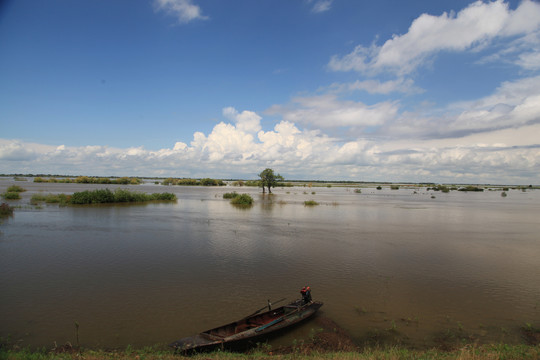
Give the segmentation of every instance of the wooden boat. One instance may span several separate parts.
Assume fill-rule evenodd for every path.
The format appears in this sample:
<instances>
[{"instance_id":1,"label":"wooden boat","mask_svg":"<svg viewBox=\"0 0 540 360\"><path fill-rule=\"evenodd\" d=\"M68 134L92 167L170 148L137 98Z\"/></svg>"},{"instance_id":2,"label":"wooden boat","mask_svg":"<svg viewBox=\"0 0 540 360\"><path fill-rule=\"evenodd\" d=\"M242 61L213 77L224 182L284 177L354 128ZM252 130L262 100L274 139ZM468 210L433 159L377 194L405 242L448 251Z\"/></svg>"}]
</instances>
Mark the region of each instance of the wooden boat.
<instances>
[{"instance_id":1,"label":"wooden boat","mask_svg":"<svg viewBox=\"0 0 540 360\"><path fill-rule=\"evenodd\" d=\"M194 336L183 338L168 345L181 352L186 352L210 350L218 348L234 348L251 340L262 337L272 332L289 327L306 319L316 313L323 303L311 301L306 304L301 300L297 300L287 305L268 311L259 314L255 314L234 322L209 330L203 332Z\"/></svg>"}]
</instances>

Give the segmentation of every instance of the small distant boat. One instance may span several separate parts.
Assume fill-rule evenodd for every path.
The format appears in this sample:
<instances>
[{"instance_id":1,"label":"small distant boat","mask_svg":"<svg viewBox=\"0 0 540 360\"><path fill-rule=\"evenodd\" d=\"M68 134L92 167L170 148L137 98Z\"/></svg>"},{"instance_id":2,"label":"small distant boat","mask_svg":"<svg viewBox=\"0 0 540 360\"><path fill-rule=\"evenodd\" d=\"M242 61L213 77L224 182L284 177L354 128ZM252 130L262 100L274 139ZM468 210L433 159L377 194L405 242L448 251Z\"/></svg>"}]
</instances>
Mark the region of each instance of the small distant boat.
<instances>
[{"instance_id":1,"label":"small distant boat","mask_svg":"<svg viewBox=\"0 0 540 360\"><path fill-rule=\"evenodd\" d=\"M240 320L209 330L203 332L194 336L183 338L168 345L181 352L203 351L219 348L232 348L255 338L263 337L268 334L288 327L304 320L316 313L323 304L322 302L312 301L306 303L302 300L297 300L286 305L261 313L257 312Z\"/></svg>"}]
</instances>

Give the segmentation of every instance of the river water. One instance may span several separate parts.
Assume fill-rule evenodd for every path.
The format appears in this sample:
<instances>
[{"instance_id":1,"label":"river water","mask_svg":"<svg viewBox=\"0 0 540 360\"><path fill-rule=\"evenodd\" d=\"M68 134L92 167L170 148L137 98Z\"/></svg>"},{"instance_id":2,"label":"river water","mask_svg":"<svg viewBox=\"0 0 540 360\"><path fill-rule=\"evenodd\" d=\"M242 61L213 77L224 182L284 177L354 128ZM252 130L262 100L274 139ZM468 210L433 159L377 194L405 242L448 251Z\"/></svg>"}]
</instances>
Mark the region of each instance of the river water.
<instances>
[{"instance_id":1,"label":"river water","mask_svg":"<svg viewBox=\"0 0 540 360\"><path fill-rule=\"evenodd\" d=\"M361 195L346 187L299 187L274 189L274 196L263 196L257 188L163 186L150 184L132 186L32 183L1 179L0 193L13 183L27 189L22 200L9 202L18 206L13 217L2 220L0 227L0 335L33 346L50 346L54 343L75 342L75 322L79 323L80 344L91 347L143 346L169 342L240 318L265 305L267 299L297 299L301 286L311 285L314 299L325 302L318 316L331 319L358 341L390 332L410 345L430 346L440 334L465 334L480 342L520 342L520 326L540 323L540 190L509 190L504 198L499 191L442 193L402 186L399 190L363 188ZM173 192L179 197L176 203L151 203L142 205L61 207L55 205L31 206L29 200L33 193L66 193L104 187L146 192ZM249 209L236 208L221 196L233 190L253 195L256 203ZM283 346L306 336L318 323L313 320L272 341ZM304 206L304 200L317 200L318 206Z\"/></svg>"}]
</instances>

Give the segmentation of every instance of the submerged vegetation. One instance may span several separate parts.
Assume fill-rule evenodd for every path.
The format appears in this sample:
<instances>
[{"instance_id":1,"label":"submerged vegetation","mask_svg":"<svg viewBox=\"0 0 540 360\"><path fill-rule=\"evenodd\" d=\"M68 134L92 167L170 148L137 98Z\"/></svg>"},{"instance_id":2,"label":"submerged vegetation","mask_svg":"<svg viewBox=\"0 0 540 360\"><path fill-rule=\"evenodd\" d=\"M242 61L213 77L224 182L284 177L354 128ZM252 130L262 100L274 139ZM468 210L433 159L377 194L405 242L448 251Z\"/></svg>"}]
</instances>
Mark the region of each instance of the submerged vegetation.
<instances>
[{"instance_id":1,"label":"submerged vegetation","mask_svg":"<svg viewBox=\"0 0 540 360\"><path fill-rule=\"evenodd\" d=\"M34 194L31 199L31 204L37 204L41 202L52 204L57 203L61 205L80 205L95 204L118 203L147 202L150 201L173 201L177 199L176 195L171 193L158 193L148 194L139 192L135 192L124 189L117 189L114 191L107 189L95 189L97 190L77 192L71 195L61 194Z\"/></svg>"},{"instance_id":2,"label":"submerged vegetation","mask_svg":"<svg viewBox=\"0 0 540 360\"><path fill-rule=\"evenodd\" d=\"M226 199L231 199L231 204L241 206L250 206L252 205L254 200L253 199L249 194L240 194L235 191L232 192L223 194L223 198Z\"/></svg>"},{"instance_id":3,"label":"submerged vegetation","mask_svg":"<svg viewBox=\"0 0 540 360\"><path fill-rule=\"evenodd\" d=\"M75 204L79 205L88 204L118 203L135 202L162 201L173 201L177 199L176 195L171 193L157 193L149 194L138 192L134 192L123 189L116 189L114 192L108 189L95 189L97 190L89 191L77 192L72 195L69 200L69 204Z\"/></svg>"},{"instance_id":4,"label":"submerged vegetation","mask_svg":"<svg viewBox=\"0 0 540 360\"><path fill-rule=\"evenodd\" d=\"M6 192L1 195L4 199L9 200L17 200L21 199L20 193L27 191L20 186L14 185L7 188Z\"/></svg>"},{"instance_id":5,"label":"submerged vegetation","mask_svg":"<svg viewBox=\"0 0 540 360\"><path fill-rule=\"evenodd\" d=\"M232 192L223 194L223 198L226 199L232 199L240 195L235 191Z\"/></svg>"},{"instance_id":6,"label":"submerged vegetation","mask_svg":"<svg viewBox=\"0 0 540 360\"><path fill-rule=\"evenodd\" d=\"M0 216L9 216L13 214L14 208L8 204L7 203L4 203L0 204Z\"/></svg>"},{"instance_id":7,"label":"submerged vegetation","mask_svg":"<svg viewBox=\"0 0 540 360\"><path fill-rule=\"evenodd\" d=\"M69 199L68 195L62 194L45 194L42 193L38 194L34 194L31 199L30 202L31 204L35 205L41 202L43 202L51 204L56 203L62 205L67 205L68 203L68 199Z\"/></svg>"},{"instance_id":8,"label":"submerged vegetation","mask_svg":"<svg viewBox=\"0 0 540 360\"><path fill-rule=\"evenodd\" d=\"M458 191L471 192L482 192L485 190L482 188L480 188L476 186L469 185L458 189Z\"/></svg>"},{"instance_id":9,"label":"submerged vegetation","mask_svg":"<svg viewBox=\"0 0 540 360\"><path fill-rule=\"evenodd\" d=\"M231 201L231 204L241 206L251 206L253 203L253 198L248 194L237 194L239 195L233 197Z\"/></svg>"},{"instance_id":10,"label":"submerged vegetation","mask_svg":"<svg viewBox=\"0 0 540 360\"><path fill-rule=\"evenodd\" d=\"M168 178L162 181L162 185L171 185L194 186L222 186L227 185L221 180L217 179L205 178L201 179L181 178Z\"/></svg>"},{"instance_id":11,"label":"submerged vegetation","mask_svg":"<svg viewBox=\"0 0 540 360\"><path fill-rule=\"evenodd\" d=\"M97 177L80 176L75 178L61 178L53 177L49 178L37 177L34 178L34 182L39 183L62 183L97 184L110 184L133 185L137 185L142 184L142 180L138 178L128 177L113 178Z\"/></svg>"}]
</instances>

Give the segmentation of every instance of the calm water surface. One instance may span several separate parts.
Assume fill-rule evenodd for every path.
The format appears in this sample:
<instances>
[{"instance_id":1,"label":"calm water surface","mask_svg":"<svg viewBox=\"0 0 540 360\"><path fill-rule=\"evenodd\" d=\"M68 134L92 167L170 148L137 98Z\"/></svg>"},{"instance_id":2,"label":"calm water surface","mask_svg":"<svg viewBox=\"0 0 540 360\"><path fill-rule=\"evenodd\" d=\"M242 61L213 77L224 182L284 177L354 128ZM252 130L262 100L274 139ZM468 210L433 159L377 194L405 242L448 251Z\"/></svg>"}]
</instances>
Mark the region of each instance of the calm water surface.
<instances>
[{"instance_id":1,"label":"calm water surface","mask_svg":"<svg viewBox=\"0 0 540 360\"><path fill-rule=\"evenodd\" d=\"M140 346L169 342L238 319L265 305L266 299L297 298L302 285L310 284L315 299L326 302L319 315L333 320L360 342L367 334L393 328L410 344L430 344L438 332L459 329L471 334L481 342L519 342L519 326L540 322L540 191L510 190L504 199L499 191L434 193L422 189L378 190L368 188L357 194L350 188L277 188L273 197L264 197L254 188L235 189L253 195L256 204L251 209L237 209L221 196L234 188L168 187L149 184L128 188L136 191L177 193L178 202L120 206L61 207L45 204L41 210L29 205L29 198L36 192L67 193L100 187L119 188L115 185L47 184L1 180L0 193L14 183L27 189L13 217L1 221L0 235L0 336L23 340L25 345L44 346L75 340L75 321L79 322L81 343L85 346L125 347L129 344ZM315 319L273 341L277 344L289 344L295 339L305 337L317 324ZM320 206L304 207L304 200L317 200Z\"/></svg>"}]
</instances>

